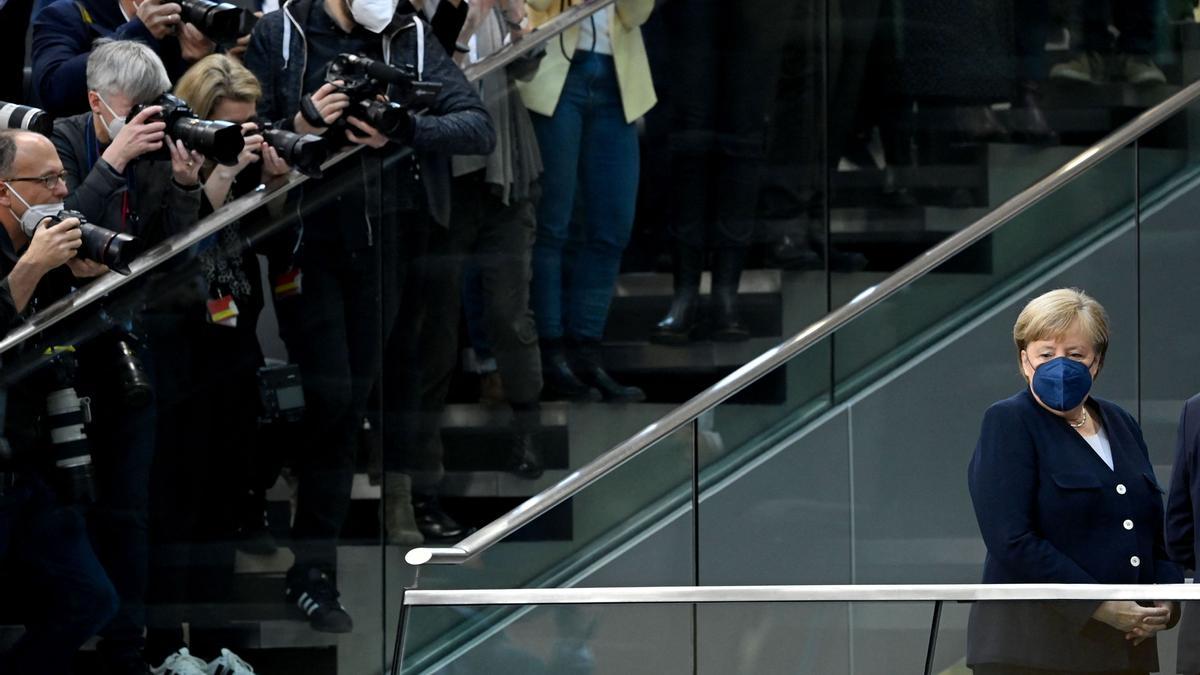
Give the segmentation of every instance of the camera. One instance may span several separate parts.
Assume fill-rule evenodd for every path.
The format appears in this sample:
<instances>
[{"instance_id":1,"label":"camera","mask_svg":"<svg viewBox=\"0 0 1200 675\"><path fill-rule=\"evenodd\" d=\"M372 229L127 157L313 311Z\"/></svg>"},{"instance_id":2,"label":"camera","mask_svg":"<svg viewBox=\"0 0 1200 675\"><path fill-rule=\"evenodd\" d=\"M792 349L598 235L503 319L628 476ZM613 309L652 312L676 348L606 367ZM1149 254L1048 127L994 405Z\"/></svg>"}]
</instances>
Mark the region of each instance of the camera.
<instances>
[{"instance_id":1,"label":"camera","mask_svg":"<svg viewBox=\"0 0 1200 675\"><path fill-rule=\"evenodd\" d=\"M277 128L271 122L258 122L259 131L268 145L275 149L283 160L305 175L315 178L321 177L321 166L327 160L330 153L328 140L313 134L300 134Z\"/></svg>"},{"instance_id":2,"label":"camera","mask_svg":"<svg viewBox=\"0 0 1200 675\"><path fill-rule=\"evenodd\" d=\"M43 424L49 437L55 469L56 483L60 496L69 503L89 504L95 501L95 486L92 465L92 451L86 428L91 421L90 399L80 397L77 390L78 364L73 347L56 346L46 350L50 358L45 385L47 391Z\"/></svg>"},{"instance_id":3,"label":"camera","mask_svg":"<svg viewBox=\"0 0 1200 675\"><path fill-rule=\"evenodd\" d=\"M19 130L26 130L35 132L49 137L53 130L53 118L46 112L38 108L0 101L0 129Z\"/></svg>"},{"instance_id":4,"label":"camera","mask_svg":"<svg viewBox=\"0 0 1200 675\"><path fill-rule=\"evenodd\" d=\"M279 421L294 423L302 418L305 408L305 401L299 367L293 364L272 363L259 368L257 372L260 398L262 408L260 420L264 424Z\"/></svg>"},{"instance_id":5,"label":"camera","mask_svg":"<svg viewBox=\"0 0 1200 675\"><path fill-rule=\"evenodd\" d=\"M87 222L84 215L77 211L63 210L51 218L47 226L52 226L70 218L79 219L83 242L76 257L101 263L118 273L126 275L130 273L129 263L144 251L145 245L140 238L124 233L119 233ZM33 231L24 233L32 238Z\"/></svg>"},{"instance_id":6,"label":"camera","mask_svg":"<svg viewBox=\"0 0 1200 675\"><path fill-rule=\"evenodd\" d=\"M253 12L226 2L214 2L210 0L181 0L181 20L192 24L207 37L217 43L227 45L235 43L239 38L250 34L259 19Z\"/></svg>"},{"instance_id":7,"label":"camera","mask_svg":"<svg viewBox=\"0 0 1200 675\"><path fill-rule=\"evenodd\" d=\"M134 106L130 112L127 121L149 106L162 106L161 114L151 119L165 122L167 135L173 140L180 140L187 149L196 151L208 158L225 165L235 165L244 146L241 126L225 121L213 121L200 119L182 99L164 92L156 101ZM167 159L171 156L165 144L162 148L142 156L149 159Z\"/></svg>"},{"instance_id":8,"label":"camera","mask_svg":"<svg viewBox=\"0 0 1200 675\"><path fill-rule=\"evenodd\" d=\"M343 53L332 60L326 70L326 82L332 84L341 81L336 90L349 96L350 104L347 113L363 120L387 136L393 136L402 129L409 110L427 107L435 100L441 89L441 83L419 80L416 72L362 56ZM392 99L386 102L377 100L378 96L390 94ZM352 126L344 125L356 135L364 135Z\"/></svg>"}]
</instances>

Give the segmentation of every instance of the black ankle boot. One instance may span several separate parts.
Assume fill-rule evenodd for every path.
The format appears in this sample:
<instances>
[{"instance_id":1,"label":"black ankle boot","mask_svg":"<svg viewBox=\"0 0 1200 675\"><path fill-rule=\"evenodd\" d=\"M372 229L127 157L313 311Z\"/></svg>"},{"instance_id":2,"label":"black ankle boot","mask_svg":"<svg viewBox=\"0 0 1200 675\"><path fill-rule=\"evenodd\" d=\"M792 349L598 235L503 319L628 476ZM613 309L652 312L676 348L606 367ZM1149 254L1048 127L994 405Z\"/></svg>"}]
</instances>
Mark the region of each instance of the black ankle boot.
<instances>
[{"instance_id":1,"label":"black ankle boot","mask_svg":"<svg viewBox=\"0 0 1200 675\"><path fill-rule=\"evenodd\" d=\"M540 342L543 381L542 398L551 401L564 400L576 402L593 402L601 400L601 393L581 381L572 370L567 360L561 339L547 339Z\"/></svg>"},{"instance_id":2,"label":"black ankle boot","mask_svg":"<svg viewBox=\"0 0 1200 675\"><path fill-rule=\"evenodd\" d=\"M749 331L739 317L737 310L737 293L746 251L742 248L723 248L715 251L713 264L711 302L710 312L711 318L711 337L714 341L735 342L748 339Z\"/></svg>"},{"instance_id":3,"label":"black ankle boot","mask_svg":"<svg viewBox=\"0 0 1200 675\"><path fill-rule=\"evenodd\" d=\"M669 345L681 345L686 344L696 326L699 309L699 288L704 258L703 250L679 243L674 254L674 295L672 304L666 316L657 323L650 337L651 342Z\"/></svg>"},{"instance_id":4,"label":"black ankle boot","mask_svg":"<svg viewBox=\"0 0 1200 675\"><path fill-rule=\"evenodd\" d=\"M606 402L640 402L646 399L645 393L638 387L620 385L602 368L599 341L591 338L581 340L571 340L567 343L571 368L583 382L597 389Z\"/></svg>"},{"instance_id":5,"label":"black ankle boot","mask_svg":"<svg viewBox=\"0 0 1200 675\"><path fill-rule=\"evenodd\" d=\"M540 407L536 403L527 405L513 405L514 419L511 430L512 433L506 467L509 472L517 476L532 480L541 477L544 472L544 464L535 441L535 433L540 426Z\"/></svg>"},{"instance_id":6,"label":"black ankle boot","mask_svg":"<svg viewBox=\"0 0 1200 675\"><path fill-rule=\"evenodd\" d=\"M439 499L436 495L414 493L412 497L412 503L417 526L421 533L427 540L450 539L455 539L464 535L467 530L442 509Z\"/></svg>"},{"instance_id":7,"label":"black ankle boot","mask_svg":"<svg viewBox=\"0 0 1200 675\"><path fill-rule=\"evenodd\" d=\"M1038 83L1033 81L1020 82L1012 107L1012 133L1015 140L1035 144L1056 144L1059 140L1058 135L1050 125L1041 107L1041 98Z\"/></svg>"}]
</instances>

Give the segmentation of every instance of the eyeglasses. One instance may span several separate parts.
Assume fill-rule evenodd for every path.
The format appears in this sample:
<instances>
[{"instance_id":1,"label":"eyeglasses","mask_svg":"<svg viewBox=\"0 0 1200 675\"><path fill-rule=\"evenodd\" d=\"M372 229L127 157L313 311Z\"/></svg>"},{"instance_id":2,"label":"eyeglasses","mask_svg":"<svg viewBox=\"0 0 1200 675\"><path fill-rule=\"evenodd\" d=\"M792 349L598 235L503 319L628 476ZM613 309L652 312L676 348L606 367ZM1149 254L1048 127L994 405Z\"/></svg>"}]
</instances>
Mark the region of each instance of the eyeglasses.
<instances>
[{"instance_id":1,"label":"eyeglasses","mask_svg":"<svg viewBox=\"0 0 1200 675\"><path fill-rule=\"evenodd\" d=\"M48 190L53 190L60 181L64 181L67 174L65 170L58 173L37 177L17 177L6 179L5 182L39 182Z\"/></svg>"}]
</instances>

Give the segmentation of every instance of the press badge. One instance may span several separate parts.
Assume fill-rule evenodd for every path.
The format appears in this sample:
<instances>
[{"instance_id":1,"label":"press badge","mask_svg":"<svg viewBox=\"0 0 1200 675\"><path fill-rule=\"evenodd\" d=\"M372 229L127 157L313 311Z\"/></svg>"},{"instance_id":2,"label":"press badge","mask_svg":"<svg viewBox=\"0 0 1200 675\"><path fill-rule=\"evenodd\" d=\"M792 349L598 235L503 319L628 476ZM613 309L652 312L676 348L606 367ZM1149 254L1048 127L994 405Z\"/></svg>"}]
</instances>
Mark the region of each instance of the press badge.
<instances>
[{"instance_id":1,"label":"press badge","mask_svg":"<svg viewBox=\"0 0 1200 675\"><path fill-rule=\"evenodd\" d=\"M228 295L215 299L211 299L206 302L208 314L208 321L212 324L229 327L236 327L239 311L232 295Z\"/></svg>"},{"instance_id":2,"label":"press badge","mask_svg":"<svg viewBox=\"0 0 1200 675\"><path fill-rule=\"evenodd\" d=\"M302 271L298 268L292 268L287 271L277 276L274 281L273 288L274 298L279 299L300 295L302 291Z\"/></svg>"}]
</instances>

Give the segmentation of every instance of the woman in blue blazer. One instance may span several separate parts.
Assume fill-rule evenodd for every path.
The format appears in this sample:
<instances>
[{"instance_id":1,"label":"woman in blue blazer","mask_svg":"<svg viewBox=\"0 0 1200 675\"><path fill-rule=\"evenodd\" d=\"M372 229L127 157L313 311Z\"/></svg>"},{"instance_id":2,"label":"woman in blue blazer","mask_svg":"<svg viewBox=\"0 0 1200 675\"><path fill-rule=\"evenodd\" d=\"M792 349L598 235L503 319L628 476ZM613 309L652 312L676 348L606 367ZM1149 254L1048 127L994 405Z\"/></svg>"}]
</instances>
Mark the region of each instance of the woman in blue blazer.
<instances>
[{"instance_id":1,"label":"woman in blue blazer","mask_svg":"<svg viewBox=\"0 0 1200 675\"><path fill-rule=\"evenodd\" d=\"M1093 381L1100 373L1108 343L1107 316L1099 303L1078 289L1059 289L1035 298L1020 313L1013 332L1020 370L1027 384L1018 394L993 404L985 414L978 443L969 466L969 489L987 551L982 583L1182 583L1182 572L1168 559L1164 549L1162 491L1156 481L1140 429L1132 416L1114 404L1089 395ZM980 602L972 607L968 629L967 663L979 675L1014 675L1086 672L1120 674L1148 673L1159 669L1154 633L1173 626L1179 615L1174 603L1158 602L1145 606L1126 601L1087 602Z\"/></svg>"}]
</instances>

